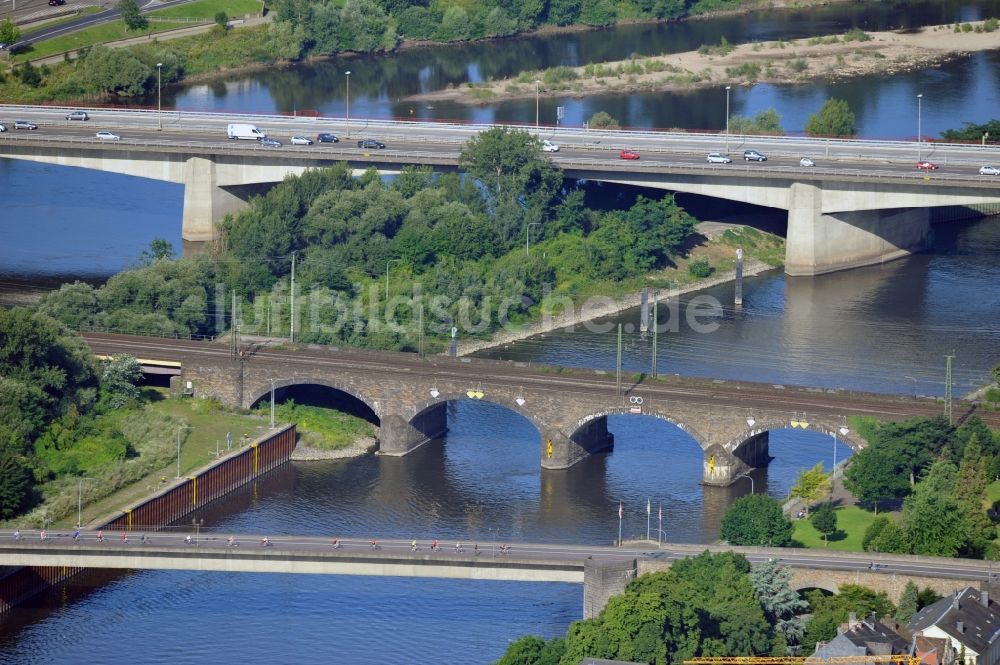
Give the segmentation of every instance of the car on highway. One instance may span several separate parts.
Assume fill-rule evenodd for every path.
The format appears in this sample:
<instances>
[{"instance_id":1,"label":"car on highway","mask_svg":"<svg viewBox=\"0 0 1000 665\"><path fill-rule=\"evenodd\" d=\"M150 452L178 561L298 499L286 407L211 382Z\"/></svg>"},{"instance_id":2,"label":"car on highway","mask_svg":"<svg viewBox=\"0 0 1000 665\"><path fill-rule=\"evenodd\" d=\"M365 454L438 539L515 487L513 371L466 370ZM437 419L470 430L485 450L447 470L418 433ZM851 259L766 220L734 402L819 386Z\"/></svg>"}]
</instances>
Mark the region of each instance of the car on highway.
<instances>
[{"instance_id":1,"label":"car on highway","mask_svg":"<svg viewBox=\"0 0 1000 665\"><path fill-rule=\"evenodd\" d=\"M559 146L551 141L546 139L542 141L542 150L545 152L559 152Z\"/></svg>"},{"instance_id":2,"label":"car on highway","mask_svg":"<svg viewBox=\"0 0 1000 665\"><path fill-rule=\"evenodd\" d=\"M767 156L757 150L749 149L744 151L743 155L744 161L753 161L762 162L767 160Z\"/></svg>"},{"instance_id":3,"label":"car on highway","mask_svg":"<svg viewBox=\"0 0 1000 665\"><path fill-rule=\"evenodd\" d=\"M800 167L815 167L815 161L808 157L801 158L799 163Z\"/></svg>"},{"instance_id":4,"label":"car on highway","mask_svg":"<svg viewBox=\"0 0 1000 665\"><path fill-rule=\"evenodd\" d=\"M59 6L64 5L66 4L66 0L48 0L48 5L51 6Z\"/></svg>"},{"instance_id":5,"label":"car on highway","mask_svg":"<svg viewBox=\"0 0 1000 665\"><path fill-rule=\"evenodd\" d=\"M290 141L292 145L313 145L314 142L310 139L303 136L297 135L291 137Z\"/></svg>"},{"instance_id":6,"label":"car on highway","mask_svg":"<svg viewBox=\"0 0 1000 665\"><path fill-rule=\"evenodd\" d=\"M324 132L317 134L317 142L322 143L338 143L339 141L338 137L331 133Z\"/></svg>"},{"instance_id":7,"label":"car on highway","mask_svg":"<svg viewBox=\"0 0 1000 665\"><path fill-rule=\"evenodd\" d=\"M368 138L370 139L363 139L358 141L356 145L360 148L369 149L385 149L385 144L379 140Z\"/></svg>"},{"instance_id":8,"label":"car on highway","mask_svg":"<svg viewBox=\"0 0 1000 665\"><path fill-rule=\"evenodd\" d=\"M89 115L84 111L73 111L66 115L65 118L66 120L75 121L85 121L89 120Z\"/></svg>"},{"instance_id":9,"label":"car on highway","mask_svg":"<svg viewBox=\"0 0 1000 665\"><path fill-rule=\"evenodd\" d=\"M710 153L707 157L707 162L712 163L729 164L732 160L728 155L724 155L720 153Z\"/></svg>"},{"instance_id":10,"label":"car on highway","mask_svg":"<svg viewBox=\"0 0 1000 665\"><path fill-rule=\"evenodd\" d=\"M14 120L14 128L17 129L38 130L38 125L35 123L30 121L22 120Z\"/></svg>"},{"instance_id":11,"label":"car on highway","mask_svg":"<svg viewBox=\"0 0 1000 665\"><path fill-rule=\"evenodd\" d=\"M268 147L281 147L282 143L275 139L268 137L263 137L259 139L260 145Z\"/></svg>"},{"instance_id":12,"label":"car on highway","mask_svg":"<svg viewBox=\"0 0 1000 665\"><path fill-rule=\"evenodd\" d=\"M619 154L619 158L625 160L640 160L640 154L630 149L622 149Z\"/></svg>"},{"instance_id":13,"label":"car on highway","mask_svg":"<svg viewBox=\"0 0 1000 665\"><path fill-rule=\"evenodd\" d=\"M102 140L107 140L116 141L120 140L120 136L112 132L108 131L98 131L95 135L96 138Z\"/></svg>"},{"instance_id":14,"label":"car on highway","mask_svg":"<svg viewBox=\"0 0 1000 665\"><path fill-rule=\"evenodd\" d=\"M0 132L6 132L7 130L7 126L1 123L0 124Z\"/></svg>"},{"instance_id":15,"label":"car on highway","mask_svg":"<svg viewBox=\"0 0 1000 665\"><path fill-rule=\"evenodd\" d=\"M979 175L989 175L996 176L1000 175L1000 168L994 166L984 165L979 170Z\"/></svg>"},{"instance_id":16,"label":"car on highway","mask_svg":"<svg viewBox=\"0 0 1000 665\"><path fill-rule=\"evenodd\" d=\"M916 163L916 168L922 170L936 170L940 167L938 165L929 161L920 161Z\"/></svg>"}]
</instances>

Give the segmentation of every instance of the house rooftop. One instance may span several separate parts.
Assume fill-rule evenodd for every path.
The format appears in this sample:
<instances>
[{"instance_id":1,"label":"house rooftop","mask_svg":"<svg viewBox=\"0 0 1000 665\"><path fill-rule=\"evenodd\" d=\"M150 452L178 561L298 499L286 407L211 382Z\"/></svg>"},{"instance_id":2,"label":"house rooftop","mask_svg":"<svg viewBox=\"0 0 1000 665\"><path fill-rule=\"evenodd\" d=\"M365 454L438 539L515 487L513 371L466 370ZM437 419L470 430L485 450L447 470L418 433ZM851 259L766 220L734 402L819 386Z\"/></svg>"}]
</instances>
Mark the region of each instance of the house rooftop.
<instances>
[{"instance_id":1,"label":"house rooftop","mask_svg":"<svg viewBox=\"0 0 1000 665\"><path fill-rule=\"evenodd\" d=\"M1000 635L1000 609L986 591L981 592L971 587L967 587L922 609L912 617L907 627L913 632L924 631L933 626L937 628L976 654L984 654Z\"/></svg>"}]
</instances>

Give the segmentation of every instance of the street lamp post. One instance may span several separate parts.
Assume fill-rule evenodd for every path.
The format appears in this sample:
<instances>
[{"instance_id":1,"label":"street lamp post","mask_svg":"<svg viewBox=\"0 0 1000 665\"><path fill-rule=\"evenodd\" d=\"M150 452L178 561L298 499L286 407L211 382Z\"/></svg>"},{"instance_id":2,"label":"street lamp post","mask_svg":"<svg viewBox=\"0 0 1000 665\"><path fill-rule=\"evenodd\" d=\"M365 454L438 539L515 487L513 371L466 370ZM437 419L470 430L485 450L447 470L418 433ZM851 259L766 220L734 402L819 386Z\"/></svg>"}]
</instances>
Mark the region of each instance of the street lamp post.
<instances>
[{"instance_id":1,"label":"street lamp post","mask_svg":"<svg viewBox=\"0 0 1000 665\"><path fill-rule=\"evenodd\" d=\"M396 262L403 261L399 258L391 259L386 262L386 272L385 291L385 295L387 302L389 297L389 271L391 263Z\"/></svg>"},{"instance_id":2,"label":"street lamp post","mask_svg":"<svg viewBox=\"0 0 1000 665\"><path fill-rule=\"evenodd\" d=\"M189 425L183 425L178 428L177 433L177 453L176 474L176 478L180 479L181 475L181 431L185 429L193 429L193 427Z\"/></svg>"},{"instance_id":3,"label":"street lamp post","mask_svg":"<svg viewBox=\"0 0 1000 665\"><path fill-rule=\"evenodd\" d=\"M82 484L84 480L92 480L94 479L83 477L78 478L78 519L76 524L78 529L82 524Z\"/></svg>"},{"instance_id":4,"label":"street lamp post","mask_svg":"<svg viewBox=\"0 0 1000 665\"><path fill-rule=\"evenodd\" d=\"M275 429L275 383L278 381L284 381L289 380L282 378L270 379L271 384L270 399L270 429Z\"/></svg>"},{"instance_id":5,"label":"street lamp post","mask_svg":"<svg viewBox=\"0 0 1000 665\"><path fill-rule=\"evenodd\" d=\"M161 93L161 74L163 63L159 61L156 65L157 71L157 109L158 131L162 131L162 116Z\"/></svg>"},{"instance_id":6,"label":"street lamp post","mask_svg":"<svg viewBox=\"0 0 1000 665\"><path fill-rule=\"evenodd\" d=\"M903 378L911 380L913 383L913 396L916 397L917 391L917 379L914 377L906 375L903 375Z\"/></svg>"},{"instance_id":7,"label":"street lamp post","mask_svg":"<svg viewBox=\"0 0 1000 665\"><path fill-rule=\"evenodd\" d=\"M730 92L731 86L725 86L726 96L726 116L725 120L726 124L726 153L729 149L730 123Z\"/></svg>"},{"instance_id":8,"label":"street lamp post","mask_svg":"<svg viewBox=\"0 0 1000 665\"><path fill-rule=\"evenodd\" d=\"M918 108L918 136L917 140L918 144L918 162L921 161L922 151L921 140L922 142L922 94L917 94Z\"/></svg>"},{"instance_id":9,"label":"street lamp post","mask_svg":"<svg viewBox=\"0 0 1000 665\"><path fill-rule=\"evenodd\" d=\"M750 481L751 487L751 494L755 493L754 485L754 481L752 477L749 472L745 472L738 477L737 480L741 478L746 478Z\"/></svg>"},{"instance_id":10,"label":"street lamp post","mask_svg":"<svg viewBox=\"0 0 1000 665\"><path fill-rule=\"evenodd\" d=\"M535 126L537 135L539 128L539 90L540 80L535 79L534 84L535 82L536 111Z\"/></svg>"},{"instance_id":11,"label":"street lamp post","mask_svg":"<svg viewBox=\"0 0 1000 665\"><path fill-rule=\"evenodd\" d=\"M346 122L345 137L350 138L350 109L349 111L350 96L349 87L351 71L345 71L346 79L346 118Z\"/></svg>"},{"instance_id":12,"label":"street lamp post","mask_svg":"<svg viewBox=\"0 0 1000 665\"><path fill-rule=\"evenodd\" d=\"M526 255L530 256L530 230L532 226L542 225L538 222L531 222L526 227Z\"/></svg>"}]
</instances>

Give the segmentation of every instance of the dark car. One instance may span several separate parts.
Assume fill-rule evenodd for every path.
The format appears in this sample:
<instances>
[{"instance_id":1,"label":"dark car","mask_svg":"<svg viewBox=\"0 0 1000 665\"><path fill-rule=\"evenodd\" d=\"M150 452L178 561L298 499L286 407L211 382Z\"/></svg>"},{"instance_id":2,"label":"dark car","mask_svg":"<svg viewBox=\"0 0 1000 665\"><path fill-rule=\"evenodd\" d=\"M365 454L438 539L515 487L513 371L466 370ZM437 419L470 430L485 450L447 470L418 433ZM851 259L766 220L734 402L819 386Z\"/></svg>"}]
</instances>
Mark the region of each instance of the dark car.
<instances>
[{"instance_id":1,"label":"dark car","mask_svg":"<svg viewBox=\"0 0 1000 665\"><path fill-rule=\"evenodd\" d=\"M357 144L359 148L372 149L383 149L386 147L384 143L380 141L373 139L362 139L364 140L359 140Z\"/></svg>"},{"instance_id":2,"label":"dark car","mask_svg":"<svg viewBox=\"0 0 1000 665\"><path fill-rule=\"evenodd\" d=\"M338 143L339 141L338 137L331 133L318 133L316 139L318 143Z\"/></svg>"},{"instance_id":3,"label":"dark car","mask_svg":"<svg viewBox=\"0 0 1000 665\"><path fill-rule=\"evenodd\" d=\"M264 137L259 140L260 145L270 147L281 147L282 143L274 138Z\"/></svg>"},{"instance_id":4,"label":"dark car","mask_svg":"<svg viewBox=\"0 0 1000 665\"><path fill-rule=\"evenodd\" d=\"M60 6L65 4L66 0L48 0L48 5L51 6Z\"/></svg>"},{"instance_id":5,"label":"dark car","mask_svg":"<svg viewBox=\"0 0 1000 665\"><path fill-rule=\"evenodd\" d=\"M744 151L743 156L746 161L753 161L762 162L767 160L767 158L764 154L752 149Z\"/></svg>"},{"instance_id":6,"label":"dark car","mask_svg":"<svg viewBox=\"0 0 1000 665\"><path fill-rule=\"evenodd\" d=\"M73 111L66 115L66 120L77 121L85 121L89 120L89 116L86 112L82 111Z\"/></svg>"},{"instance_id":7,"label":"dark car","mask_svg":"<svg viewBox=\"0 0 1000 665\"><path fill-rule=\"evenodd\" d=\"M20 129L37 130L38 128L37 124L33 122L24 120L14 120L14 129Z\"/></svg>"}]
</instances>

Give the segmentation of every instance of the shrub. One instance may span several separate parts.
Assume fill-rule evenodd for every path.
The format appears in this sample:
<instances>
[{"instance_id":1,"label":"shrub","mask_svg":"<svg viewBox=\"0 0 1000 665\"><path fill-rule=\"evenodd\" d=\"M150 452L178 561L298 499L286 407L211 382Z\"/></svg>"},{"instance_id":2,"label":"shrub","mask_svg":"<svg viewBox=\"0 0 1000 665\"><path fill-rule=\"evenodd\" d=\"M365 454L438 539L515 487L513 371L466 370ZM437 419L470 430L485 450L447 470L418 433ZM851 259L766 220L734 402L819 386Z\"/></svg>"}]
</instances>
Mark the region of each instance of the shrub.
<instances>
[{"instance_id":1,"label":"shrub","mask_svg":"<svg viewBox=\"0 0 1000 665\"><path fill-rule=\"evenodd\" d=\"M759 76L761 71L761 65L758 63L745 62L740 65L726 68L726 75L732 78L745 78L750 81L756 80Z\"/></svg>"},{"instance_id":2,"label":"shrub","mask_svg":"<svg viewBox=\"0 0 1000 665\"><path fill-rule=\"evenodd\" d=\"M800 73L804 71L808 68L808 61L804 58L800 57L789 61L788 66L793 72Z\"/></svg>"},{"instance_id":3,"label":"shrub","mask_svg":"<svg viewBox=\"0 0 1000 665\"><path fill-rule=\"evenodd\" d=\"M862 42L869 41L873 38L869 34L857 27L854 27L846 33L843 38L845 42L855 41Z\"/></svg>"},{"instance_id":4,"label":"shrub","mask_svg":"<svg viewBox=\"0 0 1000 665\"><path fill-rule=\"evenodd\" d=\"M699 257L692 260L688 265L688 271L691 276L699 279L708 277L713 273L714 269L710 264L706 257Z\"/></svg>"},{"instance_id":5,"label":"shrub","mask_svg":"<svg viewBox=\"0 0 1000 665\"><path fill-rule=\"evenodd\" d=\"M1000 21L994 17L990 17L983 22L982 27L985 32L993 32L997 30L1000 25Z\"/></svg>"},{"instance_id":6,"label":"shrub","mask_svg":"<svg viewBox=\"0 0 1000 665\"><path fill-rule=\"evenodd\" d=\"M599 111L592 116L588 122L588 127L595 129L620 129L619 122L604 111Z\"/></svg>"}]
</instances>

